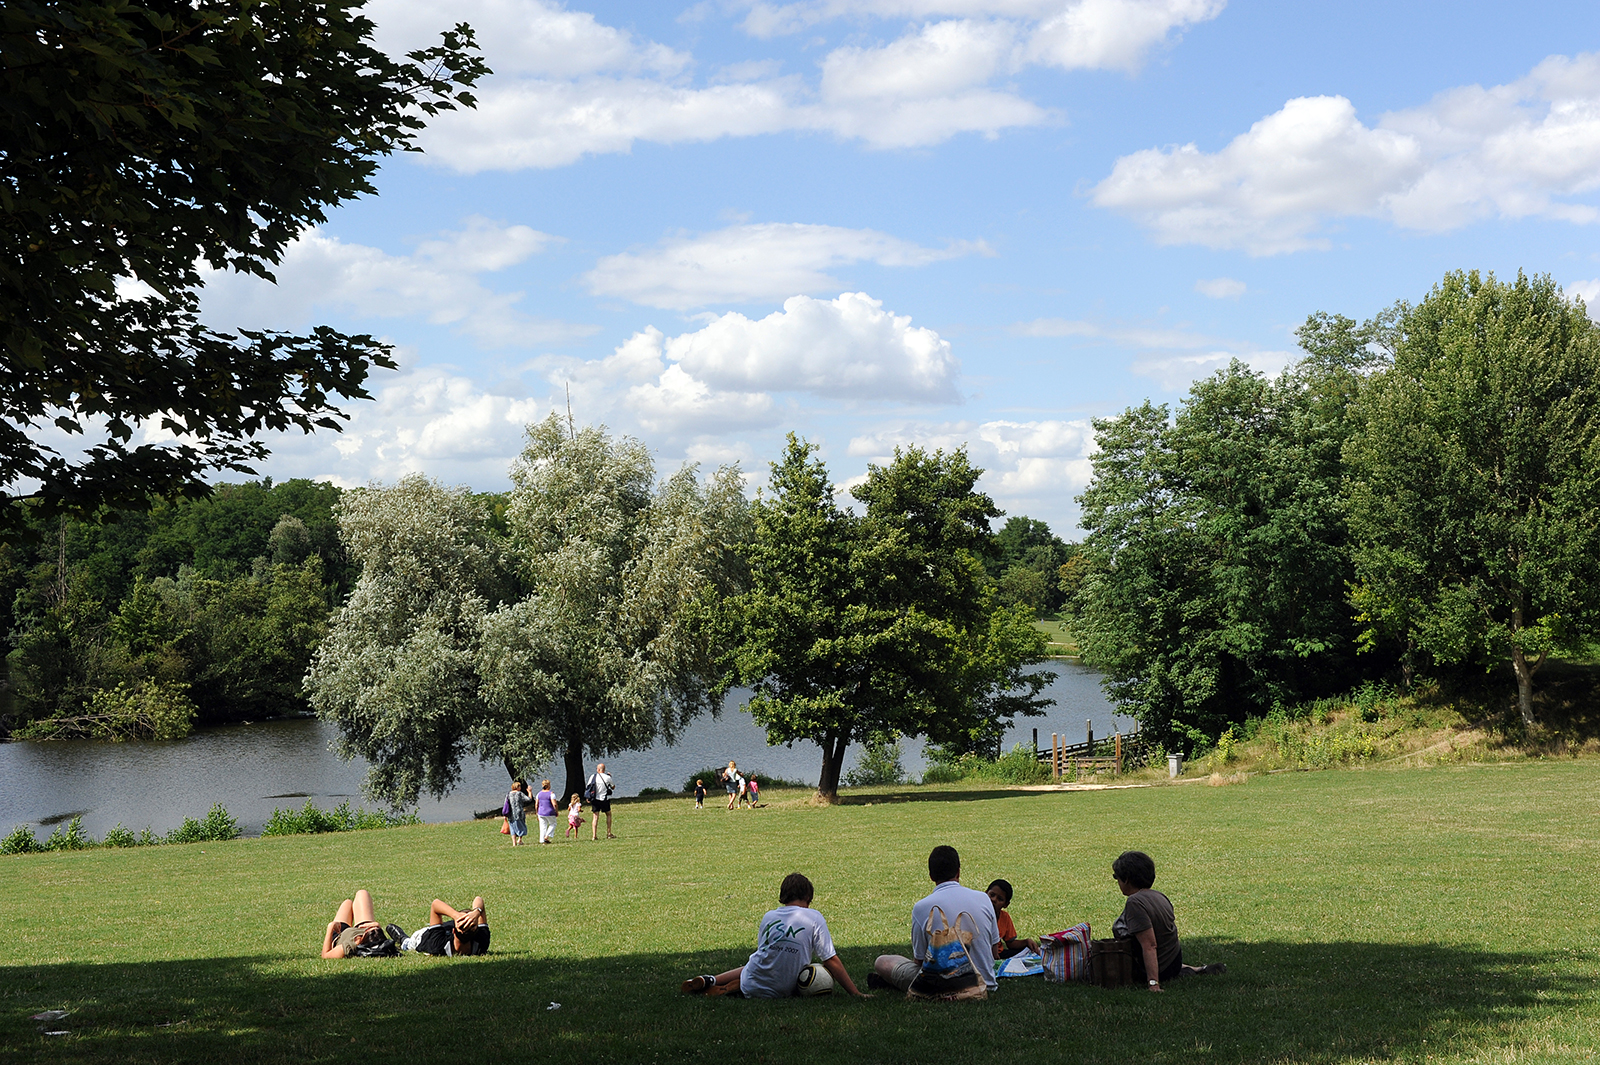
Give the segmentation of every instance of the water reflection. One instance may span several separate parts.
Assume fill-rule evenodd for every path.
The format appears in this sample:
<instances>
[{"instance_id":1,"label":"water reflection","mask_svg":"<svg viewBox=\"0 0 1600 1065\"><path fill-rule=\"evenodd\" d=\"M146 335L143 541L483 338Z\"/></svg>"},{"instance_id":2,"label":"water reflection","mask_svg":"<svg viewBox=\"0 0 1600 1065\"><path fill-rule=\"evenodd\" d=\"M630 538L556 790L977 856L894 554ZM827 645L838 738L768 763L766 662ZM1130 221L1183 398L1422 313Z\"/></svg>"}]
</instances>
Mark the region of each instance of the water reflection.
<instances>
[{"instance_id":1,"label":"water reflection","mask_svg":"<svg viewBox=\"0 0 1600 1065\"><path fill-rule=\"evenodd\" d=\"M205 730L183 741L18 743L0 744L0 833L25 822L43 830L80 815L86 831L97 838L118 822L136 831L147 825L160 834L222 802L249 834L257 834L275 807L301 807L307 798L326 808L346 800L360 805L365 762L342 762L328 750L335 730L314 719L291 719ZM821 751L811 742L768 748L764 732L737 708L747 693L735 692L720 717L693 722L676 745L620 754L606 760L623 796L648 787L679 788L690 774L731 759L762 774L815 783L820 766ZM1045 693L1058 701L1045 717L1025 719L1006 736L1005 745L1028 743L1035 729L1046 747L1053 731L1081 741L1088 721L1099 735L1131 727L1131 719L1113 716L1094 672L1069 662L1052 664L1059 677ZM423 798L419 812L426 821L462 820L501 804L507 782L501 765L465 764L459 786L442 800ZM925 768L918 742L905 740L903 761L914 779ZM563 783L559 765L552 765L535 774ZM854 749L844 764L854 765Z\"/></svg>"}]
</instances>

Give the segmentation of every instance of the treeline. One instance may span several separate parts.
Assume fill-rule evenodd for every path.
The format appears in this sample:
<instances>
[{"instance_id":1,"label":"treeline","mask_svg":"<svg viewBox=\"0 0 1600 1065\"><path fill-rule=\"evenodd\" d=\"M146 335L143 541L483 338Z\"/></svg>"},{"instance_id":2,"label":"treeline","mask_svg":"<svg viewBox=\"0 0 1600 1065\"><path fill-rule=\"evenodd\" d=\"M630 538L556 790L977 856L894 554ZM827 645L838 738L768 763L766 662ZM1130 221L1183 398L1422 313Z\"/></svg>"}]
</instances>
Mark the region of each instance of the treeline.
<instances>
[{"instance_id":1,"label":"treeline","mask_svg":"<svg viewBox=\"0 0 1600 1065\"><path fill-rule=\"evenodd\" d=\"M1273 379L1237 363L1194 386L1175 411L1149 402L1098 422L1093 481L1081 498L1086 541L1062 574L1072 627L1088 661L1105 671L1108 693L1162 742L1187 748L1223 733L1227 726L1387 676L1408 689L1422 676L1490 673L1518 692L1513 720L1532 730L1534 676L1551 656L1583 656L1600 631L1600 338L1581 301L1566 299L1548 277L1503 282L1475 273L1455 273L1414 306L1402 302L1365 323L1317 313L1297 333L1306 357Z\"/></svg>"},{"instance_id":2,"label":"treeline","mask_svg":"<svg viewBox=\"0 0 1600 1065\"><path fill-rule=\"evenodd\" d=\"M339 541L333 512L341 491L332 485L304 480L219 485L207 499L153 503L148 510L106 512L96 521L57 520L31 526L32 537L0 548L0 632L4 635L7 671L0 730L19 736L175 737L186 734L193 723L251 720L305 709L301 684L311 651L326 632L327 618L357 577Z\"/></svg>"}]
</instances>

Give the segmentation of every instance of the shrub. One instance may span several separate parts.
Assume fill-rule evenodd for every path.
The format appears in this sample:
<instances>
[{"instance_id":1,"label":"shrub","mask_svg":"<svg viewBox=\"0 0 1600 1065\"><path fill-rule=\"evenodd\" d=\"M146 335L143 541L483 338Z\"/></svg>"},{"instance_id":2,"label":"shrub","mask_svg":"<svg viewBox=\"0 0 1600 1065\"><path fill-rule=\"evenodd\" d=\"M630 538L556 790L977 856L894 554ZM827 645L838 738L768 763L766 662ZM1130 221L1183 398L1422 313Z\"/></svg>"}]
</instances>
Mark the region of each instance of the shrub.
<instances>
[{"instance_id":1,"label":"shrub","mask_svg":"<svg viewBox=\"0 0 1600 1065\"><path fill-rule=\"evenodd\" d=\"M856 766L846 773L844 782L846 786L853 787L880 785L897 785L904 782L906 775L902 762L898 735L875 734L867 739L859 756Z\"/></svg>"},{"instance_id":2,"label":"shrub","mask_svg":"<svg viewBox=\"0 0 1600 1065\"><path fill-rule=\"evenodd\" d=\"M219 803L214 805L203 820L185 818L182 824L166 835L164 842L171 844L226 841L238 837L241 833L237 820L231 817L226 809Z\"/></svg>"},{"instance_id":3,"label":"shrub","mask_svg":"<svg viewBox=\"0 0 1600 1065\"><path fill-rule=\"evenodd\" d=\"M1005 784L1032 784L1049 782L1051 772L1050 767L1039 760L1032 746L1018 743L1009 752L992 761L970 753L953 758L943 747L929 746L924 751L929 763L921 779L924 784L947 783L965 780Z\"/></svg>"},{"instance_id":4,"label":"shrub","mask_svg":"<svg viewBox=\"0 0 1600 1065\"><path fill-rule=\"evenodd\" d=\"M640 790L637 797L650 799L657 798L671 797L678 794L667 788L648 787Z\"/></svg>"},{"instance_id":5,"label":"shrub","mask_svg":"<svg viewBox=\"0 0 1600 1065\"><path fill-rule=\"evenodd\" d=\"M81 816L75 816L64 825L58 825L45 842L44 849L54 851L81 850L94 846L94 841L82 830Z\"/></svg>"},{"instance_id":6,"label":"shrub","mask_svg":"<svg viewBox=\"0 0 1600 1065\"><path fill-rule=\"evenodd\" d=\"M140 841L138 837L119 822L110 830L106 834L102 841L102 845L108 847L122 848L135 847L139 845Z\"/></svg>"},{"instance_id":7,"label":"shrub","mask_svg":"<svg viewBox=\"0 0 1600 1065\"><path fill-rule=\"evenodd\" d=\"M709 792L714 793L723 790L719 774L726 768L726 764L697 771L688 777L682 789L682 793L692 793L697 779L703 781ZM750 770L740 769L745 778L755 777L763 789L780 788L808 789L815 786L811 783L786 779L763 773L758 770Z\"/></svg>"},{"instance_id":8,"label":"shrub","mask_svg":"<svg viewBox=\"0 0 1600 1065\"><path fill-rule=\"evenodd\" d=\"M31 827L27 825L17 825L9 835L0 840L0 855L11 855L37 852L44 849L37 840Z\"/></svg>"},{"instance_id":9,"label":"shrub","mask_svg":"<svg viewBox=\"0 0 1600 1065\"><path fill-rule=\"evenodd\" d=\"M390 813L362 808L352 811L347 800L330 811L323 811L309 799L301 810L275 808L271 817L263 828L262 837L362 830L421 824L418 812L403 813Z\"/></svg>"}]
</instances>

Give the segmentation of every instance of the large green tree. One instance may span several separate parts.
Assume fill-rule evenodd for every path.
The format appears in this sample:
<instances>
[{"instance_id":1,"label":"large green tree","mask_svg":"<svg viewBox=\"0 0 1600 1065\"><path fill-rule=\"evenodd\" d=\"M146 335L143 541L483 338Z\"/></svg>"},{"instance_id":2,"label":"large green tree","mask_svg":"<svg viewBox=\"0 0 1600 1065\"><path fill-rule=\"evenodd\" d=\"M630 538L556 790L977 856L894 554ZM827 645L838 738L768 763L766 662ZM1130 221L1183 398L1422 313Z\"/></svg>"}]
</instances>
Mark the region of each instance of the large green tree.
<instances>
[{"instance_id":1,"label":"large green tree","mask_svg":"<svg viewBox=\"0 0 1600 1065\"><path fill-rule=\"evenodd\" d=\"M774 744L810 739L823 749L818 796L835 802L844 758L850 742L893 736L922 736L958 750L991 750L1015 714L1039 713L1049 702L1038 695L1053 675L1028 669L1044 659L1045 641L1026 606L998 607L981 559L989 547L989 520L999 513L990 499L974 489L979 474L961 450L949 455L909 448L886 467L871 467L866 482L852 491L866 512L859 517L838 507L824 463L813 457L815 448L790 434L783 460L773 464L769 497L756 502L752 538L744 550L750 567L748 591L729 601L730 667L725 683L749 685L755 691L747 707Z\"/></svg>"},{"instance_id":2,"label":"large green tree","mask_svg":"<svg viewBox=\"0 0 1600 1065\"><path fill-rule=\"evenodd\" d=\"M306 679L318 714L340 727L342 749L371 761L370 792L398 803L412 803L421 789L442 795L457 781L463 756L500 761L513 776L560 756L566 767L565 792L582 789L585 756L600 757L674 738L688 719L710 708L717 674L710 622L717 598L737 586L740 565L732 547L742 533L745 510L738 471L726 468L702 485L691 466L657 485L652 459L643 444L593 429L572 433L564 417L531 426L503 517L491 513L492 499L412 477L391 488L351 491L342 506L341 531L362 573Z\"/></svg>"},{"instance_id":3,"label":"large green tree","mask_svg":"<svg viewBox=\"0 0 1600 1065\"><path fill-rule=\"evenodd\" d=\"M1083 495L1084 569L1075 599L1074 631L1088 661L1102 669L1110 696L1165 742L1187 747L1237 719L1340 686L1352 667L1354 629L1344 600L1350 574L1347 537L1340 498L1340 451L1349 430L1344 408L1366 365L1366 335L1349 322L1313 318L1300 333L1310 355L1274 381L1237 362L1193 386L1176 415L1150 402L1096 423L1098 445L1092 482Z\"/></svg>"},{"instance_id":4,"label":"large green tree","mask_svg":"<svg viewBox=\"0 0 1600 1065\"><path fill-rule=\"evenodd\" d=\"M273 0L244 4L206 0L11 0L0 7L0 352L0 493L31 500L38 512L91 513L103 505L142 508L151 496L204 495L209 470L239 470L267 453L260 434L287 429L338 428L337 396L360 398L370 365L392 366L386 344L319 326L308 335L212 329L198 319L202 264L267 277L290 241L333 206L374 189L370 180L383 155L411 148L428 115L474 101L464 89L486 72L465 25L449 31L440 45L395 61L373 47L361 0ZM63 454L38 440L43 425L85 437L81 455ZM15 507L0 508L0 539L14 538L28 528ZM174 443L132 443L142 426L176 434ZM147 286L143 297L128 290L130 281Z\"/></svg>"},{"instance_id":5,"label":"large green tree","mask_svg":"<svg viewBox=\"0 0 1600 1065\"><path fill-rule=\"evenodd\" d=\"M1506 663L1516 678L1520 718L1533 728L1533 676L1551 652L1582 646L1600 631L1600 333L1579 300L1567 299L1547 275L1504 282L1475 271L1451 273L1420 303L1399 314L1392 367L1374 376L1355 404L1358 429L1345 450L1355 569L1354 601L1370 639L1389 636L1410 642L1440 662Z\"/></svg>"}]
</instances>

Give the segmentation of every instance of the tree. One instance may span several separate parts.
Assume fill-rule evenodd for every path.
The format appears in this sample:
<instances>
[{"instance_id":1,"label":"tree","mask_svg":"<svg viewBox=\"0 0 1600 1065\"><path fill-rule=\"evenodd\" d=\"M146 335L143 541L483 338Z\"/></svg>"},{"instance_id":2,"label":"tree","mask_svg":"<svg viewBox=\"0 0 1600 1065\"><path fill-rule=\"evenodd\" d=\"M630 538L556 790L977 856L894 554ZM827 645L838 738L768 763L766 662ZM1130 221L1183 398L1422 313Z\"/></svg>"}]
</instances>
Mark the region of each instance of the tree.
<instances>
[{"instance_id":1,"label":"tree","mask_svg":"<svg viewBox=\"0 0 1600 1065\"><path fill-rule=\"evenodd\" d=\"M1567 299L1547 275L1505 283L1474 271L1450 273L1421 303L1398 314L1393 366L1373 377L1356 402L1356 431L1345 450L1355 572L1354 599L1369 642L1385 635L1409 640L1440 662L1508 662L1516 679L1518 711L1526 728L1534 728L1533 677L1551 652L1581 648L1600 628L1600 335L1581 301Z\"/></svg>"},{"instance_id":2,"label":"tree","mask_svg":"<svg viewBox=\"0 0 1600 1065\"><path fill-rule=\"evenodd\" d=\"M498 535L490 498L408 477L393 488L351 491L342 506L341 530L362 574L314 661L306 682L318 714L341 728L340 750L373 763L367 789L398 804L412 802L423 788L440 796L455 784L464 755L500 761L513 776L560 756L566 764L565 792L582 789L584 755L599 757L673 738L692 717L709 708L716 671L708 621L715 601L739 579L733 544L741 534L744 506L737 469L723 469L703 487L690 466L657 487L651 457L642 444L594 428L571 434L563 417L531 426L504 516L508 537Z\"/></svg>"},{"instance_id":3,"label":"tree","mask_svg":"<svg viewBox=\"0 0 1600 1065\"><path fill-rule=\"evenodd\" d=\"M1021 516L1012 516L992 540L995 550L985 562L989 573L997 582L1000 602L1006 605L1025 604L1041 615L1058 611L1064 602L1060 582L1060 571L1073 553L1073 547L1054 535L1045 522Z\"/></svg>"},{"instance_id":4,"label":"tree","mask_svg":"<svg viewBox=\"0 0 1600 1065\"><path fill-rule=\"evenodd\" d=\"M1186 748L1246 715L1337 688L1352 670L1354 630L1344 603L1350 573L1347 536L1340 499L1340 450L1348 432L1345 403L1359 378L1352 366L1366 357L1329 340L1314 319L1302 335L1318 351L1273 381L1238 363L1193 386L1177 415L1148 403L1096 424L1099 445L1090 486L1083 495L1083 564L1068 576L1077 581L1074 628L1087 661L1104 670L1107 692L1154 734Z\"/></svg>"},{"instance_id":5,"label":"tree","mask_svg":"<svg viewBox=\"0 0 1600 1065\"><path fill-rule=\"evenodd\" d=\"M251 4L161 1L15 0L0 7L0 74L4 78L0 183L0 491L32 501L37 515L90 514L103 505L141 509L151 496L204 496L208 470L244 470L267 453L259 434L288 429L338 428L337 395L361 399L370 365L393 366L385 344L319 327L307 336L258 331L220 332L199 322L201 263L267 278L292 239L331 207L368 191L381 156L411 149L427 115L475 103L466 88L486 72L465 24L445 34L442 44L396 62L374 48L358 0L274 0ZM47 423L69 434L94 434L80 459L62 455L33 437ZM0 540L22 535L28 526L15 506L0 509ZM140 427L158 428L179 438L169 444L130 444Z\"/></svg>"},{"instance_id":6,"label":"tree","mask_svg":"<svg viewBox=\"0 0 1600 1065\"><path fill-rule=\"evenodd\" d=\"M1045 642L1027 607L997 608L980 559L988 547L988 520L998 514L990 498L973 490L980 471L970 466L964 452L899 451L890 467L870 467L867 482L853 491L867 512L860 518L837 507L824 463L812 458L815 448L790 434L784 458L772 466L771 497L755 504L753 534L743 551L750 567L748 590L729 601L726 618L732 640L725 686L742 683L755 689L747 708L773 744L808 739L823 748L817 796L836 802L843 760L851 741L917 735L960 750L991 749L1015 714L1038 714L1050 702L1037 696L1053 675L1026 670L1044 659Z\"/></svg>"}]
</instances>

